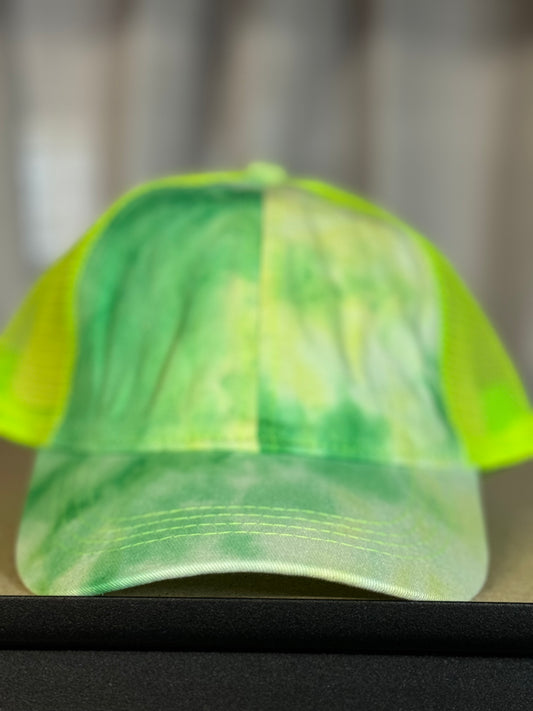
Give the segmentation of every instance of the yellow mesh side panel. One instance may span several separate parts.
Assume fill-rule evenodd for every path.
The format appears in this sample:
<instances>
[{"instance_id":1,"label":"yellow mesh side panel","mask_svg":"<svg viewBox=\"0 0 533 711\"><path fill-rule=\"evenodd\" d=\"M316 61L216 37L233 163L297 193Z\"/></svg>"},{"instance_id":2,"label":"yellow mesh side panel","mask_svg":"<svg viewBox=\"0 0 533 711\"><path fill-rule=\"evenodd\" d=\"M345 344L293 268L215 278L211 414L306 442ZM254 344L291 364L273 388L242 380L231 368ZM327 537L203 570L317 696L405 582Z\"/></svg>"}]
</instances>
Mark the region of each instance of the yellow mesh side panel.
<instances>
[{"instance_id":1,"label":"yellow mesh side panel","mask_svg":"<svg viewBox=\"0 0 533 711\"><path fill-rule=\"evenodd\" d=\"M86 238L39 279L0 337L0 435L28 445L40 445L47 442L62 413L66 401L74 358L75 340L73 309L73 293L77 275L90 242Z\"/></svg>"},{"instance_id":2,"label":"yellow mesh side panel","mask_svg":"<svg viewBox=\"0 0 533 711\"><path fill-rule=\"evenodd\" d=\"M420 241L431 260L440 285L443 317L443 378L451 417L462 436L471 461L483 468L491 468L514 463L533 456L533 416L528 398L511 360L489 321L448 262L431 244Z\"/></svg>"},{"instance_id":3,"label":"yellow mesh side panel","mask_svg":"<svg viewBox=\"0 0 533 711\"><path fill-rule=\"evenodd\" d=\"M487 318L449 263L432 244L400 219L361 197L312 179L297 179L288 182L323 196L339 205L382 219L397 226L412 237L426 254L437 279L441 297L443 338L442 343L442 371L448 415L461 438L470 461L478 467L488 469L511 464L533 457L533 413L520 379L508 355Z\"/></svg>"}]
</instances>

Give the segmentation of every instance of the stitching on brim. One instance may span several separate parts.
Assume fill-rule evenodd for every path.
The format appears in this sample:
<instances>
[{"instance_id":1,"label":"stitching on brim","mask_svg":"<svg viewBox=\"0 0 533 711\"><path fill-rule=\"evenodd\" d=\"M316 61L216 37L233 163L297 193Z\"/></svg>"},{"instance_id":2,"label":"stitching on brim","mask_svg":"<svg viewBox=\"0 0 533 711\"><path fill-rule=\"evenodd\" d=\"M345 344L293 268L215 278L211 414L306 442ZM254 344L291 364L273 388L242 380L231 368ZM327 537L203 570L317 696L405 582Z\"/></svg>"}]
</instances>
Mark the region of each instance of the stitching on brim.
<instances>
[{"instance_id":1,"label":"stitching on brim","mask_svg":"<svg viewBox=\"0 0 533 711\"><path fill-rule=\"evenodd\" d=\"M120 517L115 520L127 522L144 518L158 518L169 514L188 511L221 510L235 509L244 510L242 509L262 511L279 511L289 513L294 513L309 514L327 517L333 519L365 524L375 524L376 520L357 518L313 510L288 507L278 507L247 505L224 505L214 506L207 505L191 507L177 508L127 517ZM405 519L408 511L404 511L401 516L381 522L380 525L391 526Z\"/></svg>"},{"instance_id":2,"label":"stitching on brim","mask_svg":"<svg viewBox=\"0 0 533 711\"><path fill-rule=\"evenodd\" d=\"M259 520L252 520L248 521L229 522L225 521L220 523L211 522L207 523L198 523L166 527L157 529L151 529L120 537L114 537L107 539L113 542L125 541L150 534L154 535L170 531L192 528L220 526L243 526L250 525L263 526L273 528L278 528L304 530L333 535L343 538L365 541L369 541L381 546L392 546L396 547L418 549L419 545L414 545L410 543L389 542L385 541L373 540L368 537L343 533L330 529L322 529L315 527L309 527L296 525L284 524L266 523ZM105 543L105 538L101 539L91 539L85 538L81 539L76 536L79 540L87 542Z\"/></svg>"},{"instance_id":3,"label":"stitching on brim","mask_svg":"<svg viewBox=\"0 0 533 711\"><path fill-rule=\"evenodd\" d=\"M291 533L284 533L264 531L237 531L229 529L224 531L188 533L178 534L138 541L134 543L113 548L98 548L83 554L79 558L93 556L97 554L123 550L135 547L139 545L148 544L183 537L193 537L205 535L263 535L277 535L339 544L373 552L413 559L415 555L405 556L380 549L374 549L367 546L359 546L338 540L313 537ZM400 543L392 543L391 545L423 553L425 559L432 560L445 549L441 541L440 545L434 540L432 546L432 552L428 555L427 548L415 546L411 542L404 545ZM300 531L320 532L337 535L342 538L353 538L357 540L369 540L356 536L351 536L333 531L299 526L295 527ZM249 525L260 525L272 527L276 524L263 524L259 521L251 521L247 522L235 522L236 526L245 523ZM190 526L170 527L162 530L182 529L189 527L197 527L198 523ZM131 540L135 535L122 538L110 539L111 543L121 540ZM88 539L79 537L75 534L71 534L74 538L85 543ZM387 546L387 542L377 541L370 541L376 544ZM211 523L202 525L208 526L221 525L227 525L227 521L222 524ZM154 530L149 530L137 535L154 534ZM66 551L70 550L59 541L59 545ZM285 524L279 524L279 527L290 528Z\"/></svg>"},{"instance_id":4,"label":"stitching on brim","mask_svg":"<svg viewBox=\"0 0 533 711\"><path fill-rule=\"evenodd\" d=\"M180 516L161 518L155 519L129 527L102 527L100 530L103 536L96 538L84 538L85 541L97 541L104 540L104 536L113 532L120 533L125 533L130 532L135 528L141 528L151 526L152 524L159 525L166 522L188 521L198 519L228 517L238 517L242 518L250 515L245 513L221 513L203 514L199 514L191 516ZM314 519L301 516L284 516L260 513L256 515L262 519L274 519L278 521L285 519L292 521L302 521L306 523L325 525L329 525L326 520ZM346 524L338 524L332 523L328 526L332 527L336 525L354 531L361 531L368 534L374 534L388 537L403 538L404 534L393 532L388 532L375 528L350 526ZM141 535L155 529L151 528L132 533L131 536ZM348 535L339 531L337 535ZM200 525L215 525L213 524L205 523ZM158 530L162 531L170 529L163 528ZM242 523L247 523L252 522L244 520ZM238 525L238 521L231 525ZM113 540L120 540L114 537ZM197 524L191 524L192 527Z\"/></svg>"}]
</instances>

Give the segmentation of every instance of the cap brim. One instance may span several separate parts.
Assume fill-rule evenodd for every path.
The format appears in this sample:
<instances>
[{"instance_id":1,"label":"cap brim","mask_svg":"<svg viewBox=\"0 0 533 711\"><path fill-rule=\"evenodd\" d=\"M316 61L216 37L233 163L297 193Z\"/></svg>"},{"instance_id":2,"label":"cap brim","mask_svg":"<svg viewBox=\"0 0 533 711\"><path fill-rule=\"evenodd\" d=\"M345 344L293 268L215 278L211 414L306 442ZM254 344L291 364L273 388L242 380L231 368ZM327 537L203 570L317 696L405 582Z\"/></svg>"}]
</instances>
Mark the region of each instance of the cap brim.
<instances>
[{"instance_id":1,"label":"cap brim","mask_svg":"<svg viewBox=\"0 0 533 711\"><path fill-rule=\"evenodd\" d=\"M314 577L408 599L429 600L470 600L481 589L487 575L488 555L477 471L396 467L311 457L233 452L206 452L88 455L48 450L38 455L19 533L17 556L18 571L28 588L38 594L92 595L165 579L213 573L254 572Z\"/></svg>"}]
</instances>

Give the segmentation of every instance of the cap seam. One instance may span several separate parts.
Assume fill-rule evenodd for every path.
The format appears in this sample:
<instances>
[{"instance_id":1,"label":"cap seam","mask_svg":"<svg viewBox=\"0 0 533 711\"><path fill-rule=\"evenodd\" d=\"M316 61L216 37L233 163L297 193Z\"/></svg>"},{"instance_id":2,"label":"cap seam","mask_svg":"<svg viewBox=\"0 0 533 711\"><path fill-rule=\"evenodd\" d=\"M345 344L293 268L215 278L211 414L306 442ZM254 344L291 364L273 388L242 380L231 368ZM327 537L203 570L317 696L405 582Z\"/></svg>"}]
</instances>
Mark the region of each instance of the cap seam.
<instances>
[{"instance_id":1,"label":"cap seam","mask_svg":"<svg viewBox=\"0 0 533 711\"><path fill-rule=\"evenodd\" d=\"M67 417L72 395L72 388L76 375L79 359L80 338L79 301L81 297L80 288L82 277L95 247L100 241L108 224L103 215L87 232L84 238L77 248L81 248L81 254L75 270L71 272L71 290L68 302L68 310L67 317L70 323L72 342L72 350L70 356L69 371L66 379L67 385L62 408L49 432L48 442L53 443Z\"/></svg>"},{"instance_id":2,"label":"cap seam","mask_svg":"<svg viewBox=\"0 0 533 711\"><path fill-rule=\"evenodd\" d=\"M262 443L260 433L261 411L261 390L263 367L263 350L262 346L263 338L263 312L265 305L264 265L265 261L264 251L266 247L265 208L264 190L262 190L260 200L260 220L258 262L257 300L256 323L256 351L255 414L254 432L257 451L262 451Z\"/></svg>"},{"instance_id":3,"label":"cap seam","mask_svg":"<svg viewBox=\"0 0 533 711\"><path fill-rule=\"evenodd\" d=\"M471 462L469 449L462 429L454 411L445 375L445 364L447 360L448 324L445 314L447 307L442 284L437 272L433 256L434 245L413 229L406 225L405 229L407 233L419 247L432 279L439 308L439 362L441 389L446 411L446 415L466 462Z\"/></svg>"},{"instance_id":4,"label":"cap seam","mask_svg":"<svg viewBox=\"0 0 533 711\"><path fill-rule=\"evenodd\" d=\"M140 450L124 449L82 449L70 447L59 442L47 447L43 451L48 453L59 452L67 454L100 457L111 456L134 456L140 458L160 455L185 454L192 455L213 452L271 456L304 457L326 461L340 461L345 462L347 466L352 465L382 466L408 469L415 468L427 468L437 471L455 470L461 468L472 470L478 469L467 461L445 461L423 460L418 461L363 459L355 458L353 454L344 456L305 449L293 451L273 449L262 449L258 451L251 448L234 450L233 447L244 444L250 444L250 438L245 440L220 443L218 442L208 443L208 447L195 448L149 449Z\"/></svg>"}]
</instances>

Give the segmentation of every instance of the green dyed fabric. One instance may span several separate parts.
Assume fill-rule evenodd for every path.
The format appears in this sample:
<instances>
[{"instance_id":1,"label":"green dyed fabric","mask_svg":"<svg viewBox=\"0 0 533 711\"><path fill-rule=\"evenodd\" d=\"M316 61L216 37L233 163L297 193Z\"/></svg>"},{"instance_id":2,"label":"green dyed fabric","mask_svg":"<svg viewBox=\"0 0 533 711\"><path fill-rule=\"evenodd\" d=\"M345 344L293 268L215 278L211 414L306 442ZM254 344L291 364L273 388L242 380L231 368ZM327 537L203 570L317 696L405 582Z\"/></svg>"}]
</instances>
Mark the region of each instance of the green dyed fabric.
<instances>
[{"instance_id":1,"label":"green dyed fabric","mask_svg":"<svg viewBox=\"0 0 533 711\"><path fill-rule=\"evenodd\" d=\"M451 368L443 378L443 359L449 351L457 362L457 348L446 349L442 290L432 256L409 231L371 206L289 179L281 172L253 170L249 178L158 184L135 193L94 228L76 266L72 308L74 364L66 404L47 447L38 456L17 543L17 566L29 589L42 594L95 594L171 577L224 572L261 572L313 576L412 599L471 599L483 586L489 561L476 472L464 445L465 434L450 415ZM19 429L31 437L30 418Z\"/></svg>"},{"instance_id":2,"label":"green dyed fabric","mask_svg":"<svg viewBox=\"0 0 533 711\"><path fill-rule=\"evenodd\" d=\"M168 188L141 195L118 214L105 231L87 261L78 292L79 355L67 412L54 440L56 445L91 451L124 451L255 447L257 290L261 231L261 197L260 192L214 187L195 190Z\"/></svg>"},{"instance_id":3,"label":"green dyed fabric","mask_svg":"<svg viewBox=\"0 0 533 711\"><path fill-rule=\"evenodd\" d=\"M263 197L258 190L212 187L194 190L167 188L144 194L126 207L109 225L87 261L78 295L79 355L67 411L55 438L55 445L87 451L139 451L222 449L313 454L401 464L426 463L438 466L463 462L459 441L446 416L439 371L439 314L434 280L422 253L399 231L374 219L335 208L323 199L293 188L276 188Z\"/></svg>"},{"instance_id":4,"label":"green dyed fabric","mask_svg":"<svg viewBox=\"0 0 533 711\"><path fill-rule=\"evenodd\" d=\"M435 283L423 254L396 228L374 218L332 206L328 201L298 189L277 187L265 199L265 226L262 268L260 323L260 396L259 431L262 450L296 452L399 464L426 463L441 466L464 461L457 434L452 430L446 414L440 378L440 320Z\"/></svg>"},{"instance_id":5,"label":"green dyed fabric","mask_svg":"<svg viewBox=\"0 0 533 711\"><path fill-rule=\"evenodd\" d=\"M165 453L133 456L121 454L83 455L50 450L39 455L28 505L31 514L24 517L17 552L18 565L30 589L48 594L94 594L168 578L222 572L259 572L316 577L402 597L421 599L468 599L476 594L487 573L487 554L476 472L465 470L438 470L372 465L315 457L227 452Z\"/></svg>"}]
</instances>

